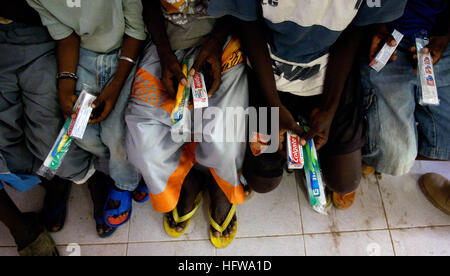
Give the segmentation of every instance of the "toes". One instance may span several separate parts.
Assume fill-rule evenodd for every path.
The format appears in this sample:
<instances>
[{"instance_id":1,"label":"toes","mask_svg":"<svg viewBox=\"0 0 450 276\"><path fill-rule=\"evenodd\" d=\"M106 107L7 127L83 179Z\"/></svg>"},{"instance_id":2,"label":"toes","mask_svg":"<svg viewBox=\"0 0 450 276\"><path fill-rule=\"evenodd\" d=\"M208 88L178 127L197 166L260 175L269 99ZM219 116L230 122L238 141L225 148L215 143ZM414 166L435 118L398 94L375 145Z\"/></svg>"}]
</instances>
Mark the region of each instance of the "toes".
<instances>
[{"instance_id":1,"label":"toes","mask_svg":"<svg viewBox=\"0 0 450 276\"><path fill-rule=\"evenodd\" d=\"M181 233L184 229L184 227L178 226L176 228L176 232Z\"/></svg>"},{"instance_id":2,"label":"toes","mask_svg":"<svg viewBox=\"0 0 450 276\"><path fill-rule=\"evenodd\" d=\"M221 234L219 232L212 228L212 232L214 237L219 238L221 237Z\"/></svg>"},{"instance_id":3,"label":"toes","mask_svg":"<svg viewBox=\"0 0 450 276\"><path fill-rule=\"evenodd\" d=\"M176 224L172 217L171 213L166 213L165 218L166 216L167 222L171 228L175 228L176 226Z\"/></svg>"},{"instance_id":4,"label":"toes","mask_svg":"<svg viewBox=\"0 0 450 276\"><path fill-rule=\"evenodd\" d=\"M56 225L52 226L49 230L54 233L55 232L59 232L57 231L61 230L61 225L57 224L59 225Z\"/></svg>"},{"instance_id":5,"label":"toes","mask_svg":"<svg viewBox=\"0 0 450 276\"><path fill-rule=\"evenodd\" d=\"M147 193L145 192L134 192L134 198L139 201L143 200L147 195Z\"/></svg>"},{"instance_id":6,"label":"toes","mask_svg":"<svg viewBox=\"0 0 450 276\"><path fill-rule=\"evenodd\" d=\"M104 225L103 228L104 233L108 233L112 231L114 229L106 225Z\"/></svg>"},{"instance_id":7,"label":"toes","mask_svg":"<svg viewBox=\"0 0 450 276\"><path fill-rule=\"evenodd\" d=\"M104 234L105 232L103 228L103 225L97 225L97 232L99 236L100 234L100 236Z\"/></svg>"},{"instance_id":8,"label":"toes","mask_svg":"<svg viewBox=\"0 0 450 276\"><path fill-rule=\"evenodd\" d=\"M100 235L101 236L110 232L114 229L105 224L97 224L97 231L98 235Z\"/></svg>"},{"instance_id":9,"label":"toes","mask_svg":"<svg viewBox=\"0 0 450 276\"><path fill-rule=\"evenodd\" d=\"M118 225L123 223L127 220L129 216L129 212L128 211L118 216L112 216L107 218L108 221L113 225Z\"/></svg>"}]
</instances>

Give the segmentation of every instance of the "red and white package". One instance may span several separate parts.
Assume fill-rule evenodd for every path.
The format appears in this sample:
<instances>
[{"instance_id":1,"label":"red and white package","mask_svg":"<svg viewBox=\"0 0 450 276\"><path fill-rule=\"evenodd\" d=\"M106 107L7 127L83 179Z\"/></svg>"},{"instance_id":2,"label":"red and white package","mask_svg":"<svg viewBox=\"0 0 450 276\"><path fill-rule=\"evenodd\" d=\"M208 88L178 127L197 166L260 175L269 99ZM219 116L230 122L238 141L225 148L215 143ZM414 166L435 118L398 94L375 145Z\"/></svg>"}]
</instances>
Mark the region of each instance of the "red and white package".
<instances>
[{"instance_id":1,"label":"red and white package","mask_svg":"<svg viewBox=\"0 0 450 276\"><path fill-rule=\"evenodd\" d=\"M262 154L266 151L269 146L269 144L271 139L269 135L253 132L250 142L250 148L254 156L258 156Z\"/></svg>"},{"instance_id":2,"label":"red and white package","mask_svg":"<svg viewBox=\"0 0 450 276\"><path fill-rule=\"evenodd\" d=\"M300 144L300 137L292 132L288 131L287 133L287 137L286 146L287 144L288 168L291 169L302 169L304 166L303 148Z\"/></svg>"},{"instance_id":3,"label":"red and white package","mask_svg":"<svg viewBox=\"0 0 450 276\"><path fill-rule=\"evenodd\" d=\"M196 109L208 107L208 97L207 90L205 85L204 78L203 74L199 72L196 72L194 76L193 76L191 88L193 96L194 109Z\"/></svg>"}]
</instances>

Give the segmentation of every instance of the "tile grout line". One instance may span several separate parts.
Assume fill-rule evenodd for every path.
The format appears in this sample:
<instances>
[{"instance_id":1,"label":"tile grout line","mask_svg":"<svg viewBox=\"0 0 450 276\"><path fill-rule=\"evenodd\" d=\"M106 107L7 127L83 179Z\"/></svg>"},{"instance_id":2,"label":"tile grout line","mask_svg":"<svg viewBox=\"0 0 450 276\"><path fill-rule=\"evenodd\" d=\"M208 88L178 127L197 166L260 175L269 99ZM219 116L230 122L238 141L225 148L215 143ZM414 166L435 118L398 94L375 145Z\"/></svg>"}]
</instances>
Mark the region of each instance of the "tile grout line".
<instances>
[{"instance_id":1,"label":"tile grout line","mask_svg":"<svg viewBox=\"0 0 450 276\"><path fill-rule=\"evenodd\" d=\"M126 247L126 255L124 256L128 256L129 252L128 250L129 246L130 237L131 227L132 220L130 219L128 230L128 233Z\"/></svg>"},{"instance_id":2,"label":"tile grout line","mask_svg":"<svg viewBox=\"0 0 450 276\"><path fill-rule=\"evenodd\" d=\"M385 218L388 231L391 242L391 245L393 250L394 256L397 256L393 239L388 219L386 210L382 193L378 177L374 175L377 185L379 194L381 201Z\"/></svg>"},{"instance_id":3,"label":"tile grout line","mask_svg":"<svg viewBox=\"0 0 450 276\"><path fill-rule=\"evenodd\" d=\"M304 224L301 210L300 193L301 192L300 189L299 185L296 180L295 177L295 171L294 173L294 180L297 193L298 205L299 210L300 214L301 224L301 228L302 232L301 233L303 241L304 249L304 256L307 256L306 247L306 242L304 236Z\"/></svg>"},{"instance_id":4,"label":"tile grout line","mask_svg":"<svg viewBox=\"0 0 450 276\"><path fill-rule=\"evenodd\" d=\"M407 230L420 229L439 228L443 228L450 227L450 225L437 225L435 226L421 226L402 228L390 228L392 229L384 228L373 229L357 230L348 230L333 232L316 232L300 234L296 234L294 233L290 234L270 235L254 236L250 236L236 237L236 239L246 239L269 238L292 237L304 236L309 235L324 235L335 234L344 233L342 234L351 233L357 233L370 232L392 230ZM82 246L101 246L112 245L137 244L160 243L185 242L189 242L210 241L206 238L204 239L182 240L161 240L129 242L98 243L78 243ZM16 247L15 245L0 245L0 248L5 248ZM68 245L68 243L61 243L56 246L64 246Z\"/></svg>"}]
</instances>

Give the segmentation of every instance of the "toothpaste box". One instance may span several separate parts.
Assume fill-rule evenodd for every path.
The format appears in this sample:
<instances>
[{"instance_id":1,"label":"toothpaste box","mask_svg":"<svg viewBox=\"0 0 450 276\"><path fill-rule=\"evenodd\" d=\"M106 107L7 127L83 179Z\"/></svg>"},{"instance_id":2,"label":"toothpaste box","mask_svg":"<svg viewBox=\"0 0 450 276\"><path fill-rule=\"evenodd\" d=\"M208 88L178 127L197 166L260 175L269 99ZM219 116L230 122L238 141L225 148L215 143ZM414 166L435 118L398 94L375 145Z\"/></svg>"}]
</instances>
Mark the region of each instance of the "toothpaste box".
<instances>
[{"instance_id":1,"label":"toothpaste box","mask_svg":"<svg viewBox=\"0 0 450 276\"><path fill-rule=\"evenodd\" d=\"M72 122L69 128L68 133L69 137L75 138L82 139L88 123L91 114L93 110L91 106L94 101L97 97L84 90L83 89L78 98L76 105L76 112L75 110L76 118Z\"/></svg>"},{"instance_id":2,"label":"toothpaste box","mask_svg":"<svg viewBox=\"0 0 450 276\"><path fill-rule=\"evenodd\" d=\"M433 61L432 57L430 53L423 53L423 48L427 46L430 41L426 38L416 38L416 43L418 63L418 72L420 80L422 93L420 104L425 105L440 105L438 94L435 78L434 70L433 65Z\"/></svg>"},{"instance_id":3,"label":"toothpaste box","mask_svg":"<svg viewBox=\"0 0 450 276\"><path fill-rule=\"evenodd\" d=\"M194 109L203 108L209 107L208 106L208 96L204 80L204 77L202 73L198 72L195 72L197 73L193 76L192 81L191 88L193 97Z\"/></svg>"},{"instance_id":4,"label":"toothpaste box","mask_svg":"<svg viewBox=\"0 0 450 276\"><path fill-rule=\"evenodd\" d=\"M397 43L397 46L393 47L390 46L386 43L380 51L375 58L370 64L371 67L378 72L382 70L389 60L400 43L404 36L399 31L395 30L394 30L392 34Z\"/></svg>"},{"instance_id":5,"label":"toothpaste box","mask_svg":"<svg viewBox=\"0 0 450 276\"><path fill-rule=\"evenodd\" d=\"M287 139L286 144L287 148L288 164L288 168L291 169L302 169L304 166L304 162L302 146L300 144L300 137L292 132L288 131L287 134Z\"/></svg>"}]
</instances>

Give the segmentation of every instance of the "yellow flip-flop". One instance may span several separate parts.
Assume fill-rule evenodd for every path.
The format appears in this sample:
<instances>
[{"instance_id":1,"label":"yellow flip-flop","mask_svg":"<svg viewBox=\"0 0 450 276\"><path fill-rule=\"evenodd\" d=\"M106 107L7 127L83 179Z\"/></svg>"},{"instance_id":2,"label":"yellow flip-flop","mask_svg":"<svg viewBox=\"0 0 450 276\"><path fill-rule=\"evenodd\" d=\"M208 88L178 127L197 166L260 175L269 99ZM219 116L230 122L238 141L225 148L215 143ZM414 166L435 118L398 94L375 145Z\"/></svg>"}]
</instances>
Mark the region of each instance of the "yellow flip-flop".
<instances>
[{"instance_id":1,"label":"yellow flip-flop","mask_svg":"<svg viewBox=\"0 0 450 276\"><path fill-rule=\"evenodd\" d=\"M174 208L174 210L172 210L172 215L174 220L177 224L180 223L185 222L187 221L186 225L182 232L177 232L175 228L170 227L168 220L166 215L164 215L164 226L166 233L170 236L174 238L177 238L184 234L188 227L192 219L192 218L200 205L202 198L202 193L200 192L197 196L194 202L195 206L193 210L187 214L181 217L179 217L178 213L177 208Z\"/></svg>"},{"instance_id":2,"label":"yellow flip-flop","mask_svg":"<svg viewBox=\"0 0 450 276\"><path fill-rule=\"evenodd\" d=\"M237 205L233 204L229 211L227 216L223 224L221 225L220 225L213 219L211 215L211 211L209 211L209 217L210 225L217 231L222 235L218 238L213 235L213 231L209 228L210 235L210 239L213 245L217 248L224 248L231 244L235 237L237 232L237 219L235 222L229 237L223 237L222 234L227 228L231 222L236 212L236 206Z\"/></svg>"}]
</instances>

